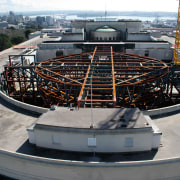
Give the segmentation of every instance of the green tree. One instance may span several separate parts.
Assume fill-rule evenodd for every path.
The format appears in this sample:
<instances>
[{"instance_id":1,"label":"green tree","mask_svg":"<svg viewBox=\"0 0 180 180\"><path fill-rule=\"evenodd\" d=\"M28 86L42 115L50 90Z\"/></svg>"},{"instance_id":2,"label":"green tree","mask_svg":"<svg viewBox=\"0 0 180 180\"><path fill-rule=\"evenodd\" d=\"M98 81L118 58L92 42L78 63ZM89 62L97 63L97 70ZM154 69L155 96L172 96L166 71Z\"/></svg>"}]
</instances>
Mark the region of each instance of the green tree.
<instances>
[{"instance_id":1,"label":"green tree","mask_svg":"<svg viewBox=\"0 0 180 180\"><path fill-rule=\"evenodd\" d=\"M5 49L9 48L13 45L12 44L8 35L1 33L0 36L0 51L4 50Z\"/></svg>"},{"instance_id":2,"label":"green tree","mask_svg":"<svg viewBox=\"0 0 180 180\"><path fill-rule=\"evenodd\" d=\"M7 29L16 30L15 27L11 26L12 27L8 27Z\"/></svg>"},{"instance_id":3,"label":"green tree","mask_svg":"<svg viewBox=\"0 0 180 180\"><path fill-rule=\"evenodd\" d=\"M29 29L25 30L24 34L25 32L25 37L28 39L30 33L34 32L33 31Z\"/></svg>"},{"instance_id":4,"label":"green tree","mask_svg":"<svg viewBox=\"0 0 180 180\"><path fill-rule=\"evenodd\" d=\"M25 38L22 36L14 36L16 37L12 37L11 40L12 44L14 44L15 45L25 41Z\"/></svg>"}]
</instances>

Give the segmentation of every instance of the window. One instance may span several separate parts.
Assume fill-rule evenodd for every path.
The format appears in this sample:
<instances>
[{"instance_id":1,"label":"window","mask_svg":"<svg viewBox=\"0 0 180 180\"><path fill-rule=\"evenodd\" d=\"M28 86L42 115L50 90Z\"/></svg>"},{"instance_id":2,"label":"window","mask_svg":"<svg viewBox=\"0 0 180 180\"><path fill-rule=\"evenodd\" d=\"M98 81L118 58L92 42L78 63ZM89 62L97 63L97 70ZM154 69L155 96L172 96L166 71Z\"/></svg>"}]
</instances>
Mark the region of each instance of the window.
<instances>
[{"instance_id":1,"label":"window","mask_svg":"<svg viewBox=\"0 0 180 180\"><path fill-rule=\"evenodd\" d=\"M88 146L93 147L97 146L96 145L96 138L88 138Z\"/></svg>"},{"instance_id":2,"label":"window","mask_svg":"<svg viewBox=\"0 0 180 180\"><path fill-rule=\"evenodd\" d=\"M148 56L149 56L149 50L145 50L145 54L143 55Z\"/></svg>"},{"instance_id":3,"label":"window","mask_svg":"<svg viewBox=\"0 0 180 180\"><path fill-rule=\"evenodd\" d=\"M52 137L52 143L55 144L60 144L60 135L56 134L55 133Z\"/></svg>"},{"instance_id":4,"label":"window","mask_svg":"<svg viewBox=\"0 0 180 180\"><path fill-rule=\"evenodd\" d=\"M125 142L124 146L127 147L133 147L133 138L131 137L127 137L126 139L125 137Z\"/></svg>"}]
</instances>

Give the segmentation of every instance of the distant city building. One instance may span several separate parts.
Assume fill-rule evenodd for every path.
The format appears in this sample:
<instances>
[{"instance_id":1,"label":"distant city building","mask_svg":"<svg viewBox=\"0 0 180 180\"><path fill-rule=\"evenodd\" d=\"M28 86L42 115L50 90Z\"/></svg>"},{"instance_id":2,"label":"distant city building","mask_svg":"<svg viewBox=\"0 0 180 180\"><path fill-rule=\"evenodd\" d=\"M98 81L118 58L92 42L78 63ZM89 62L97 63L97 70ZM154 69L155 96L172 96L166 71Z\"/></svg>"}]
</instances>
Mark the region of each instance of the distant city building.
<instances>
[{"instance_id":1,"label":"distant city building","mask_svg":"<svg viewBox=\"0 0 180 180\"><path fill-rule=\"evenodd\" d=\"M6 22L0 22L0 29L6 29L8 27L8 23Z\"/></svg>"},{"instance_id":2,"label":"distant city building","mask_svg":"<svg viewBox=\"0 0 180 180\"><path fill-rule=\"evenodd\" d=\"M48 26L52 26L54 23L54 19L50 16L46 16L46 21Z\"/></svg>"},{"instance_id":3,"label":"distant city building","mask_svg":"<svg viewBox=\"0 0 180 180\"><path fill-rule=\"evenodd\" d=\"M13 24L17 23L16 22L16 20L15 15L13 11L10 11L9 14L8 19L8 23Z\"/></svg>"},{"instance_id":4,"label":"distant city building","mask_svg":"<svg viewBox=\"0 0 180 180\"><path fill-rule=\"evenodd\" d=\"M30 21L30 17L28 16L27 15L24 19L24 22L26 22Z\"/></svg>"},{"instance_id":5,"label":"distant city building","mask_svg":"<svg viewBox=\"0 0 180 180\"><path fill-rule=\"evenodd\" d=\"M39 25L43 25L45 22L45 17L38 16L36 17L36 21Z\"/></svg>"}]
</instances>

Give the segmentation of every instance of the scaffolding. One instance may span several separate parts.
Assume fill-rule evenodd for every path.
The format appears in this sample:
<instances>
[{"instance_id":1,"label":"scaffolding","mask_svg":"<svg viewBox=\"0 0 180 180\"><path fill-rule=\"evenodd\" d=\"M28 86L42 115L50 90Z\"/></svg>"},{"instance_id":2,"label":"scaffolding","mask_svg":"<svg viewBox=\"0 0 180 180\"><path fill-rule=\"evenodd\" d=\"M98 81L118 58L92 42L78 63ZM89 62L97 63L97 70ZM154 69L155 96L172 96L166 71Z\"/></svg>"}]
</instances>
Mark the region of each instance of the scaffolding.
<instances>
[{"instance_id":1,"label":"scaffolding","mask_svg":"<svg viewBox=\"0 0 180 180\"><path fill-rule=\"evenodd\" d=\"M178 15L177 20L176 35L175 41L174 52L174 56L173 61L175 65L180 65L180 51L179 53L180 45L180 2L179 0Z\"/></svg>"},{"instance_id":2,"label":"scaffolding","mask_svg":"<svg viewBox=\"0 0 180 180\"><path fill-rule=\"evenodd\" d=\"M140 56L136 55L113 52L112 47L104 46L95 47L93 52L60 57L61 58L52 58L37 65L35 70L41 79L38 86L43 95L43 96L47 103L60 105L73 103L80 107L91 107L91 101L94 108L95 107L120 107L124 106L129 107L138 107L146 109L150 106L155 106L162 101L163 94L169 83L171 74L170 67L163 62L153 58ZM92 91L92 100L91 97L91 89Z\"/></svg>"},{"instance_id":3,"label":"scaffolding","mask_svg":"<svg viewBox=\"0 0 180 180\"><path fill-rule=\"evenodd\" d=\"M108 46L96 46L93 52L88 52L51 58L42 62L37 63L32 66L18 65L14 65L10 64L6 66L2 78L3 89L9 96L25 102L32 100L32 104L39 105L39 104L45 107L50 107L51 105L68 106L72 103L76 106L81 107L138 107L141 109L148 109L157 107L165 101L165 97L170 97L172 94L172 87L171 83L172 75L172 67L159 60L153 58L137 55L114 52L112 47Z\"/></svg>"}]
</instances>

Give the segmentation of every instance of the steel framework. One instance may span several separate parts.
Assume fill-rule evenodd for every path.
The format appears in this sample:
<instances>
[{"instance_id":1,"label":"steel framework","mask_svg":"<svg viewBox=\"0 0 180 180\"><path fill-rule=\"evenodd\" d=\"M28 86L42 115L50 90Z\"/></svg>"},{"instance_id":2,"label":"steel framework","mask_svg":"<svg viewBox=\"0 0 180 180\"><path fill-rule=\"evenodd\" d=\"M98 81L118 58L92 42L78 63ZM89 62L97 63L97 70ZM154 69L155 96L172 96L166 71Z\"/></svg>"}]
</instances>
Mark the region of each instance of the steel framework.
<instances>
[{"instance_id":1,"label":"steel framework","mask_svg":"<svg viewBox=\"0 0 180 180\"><path fill-rule=\"evenodd\" d=\"M94 52L73 55L63 56L56 58L49 59L39 64L35 67L35 71L38 75L39 79L38 83L38 87L42 94L47 104L55 104L60 105L74 103L79 107L90 107L92 101L93 107L118 107L125 106L147 108L155 106L163 101L164 92L168 87L171 74L170 67L163 62L153 58L140 56L136 55L113 52L112 47L105 47L95 47ZM91 92L91 86L92 88L92 95Z\"/></svg>"},{"instance_id":2,"label":"steel framework","mask_svg":"<svg viewBox=\"0 0 180 180\"><path fill-rule=\"evenodd\" d=\"M96 46L93 52L89 52L78 54L55 57L33 65L13 64L10 57L10 64L6 66L1 78L2 89L11 97L15 98L24 102L29 102L32 104L48 107L52 105L67 106L73 102L75 106L82 107L109 107L138 107L142 109L145 109L157 107L165 101L165 97L171 96L172 92L172 86L170 82L172 77L172 71L170 66L159 60L153 58L129 54L114 52L111 46Z\"/></svg>"}]
</instances>

